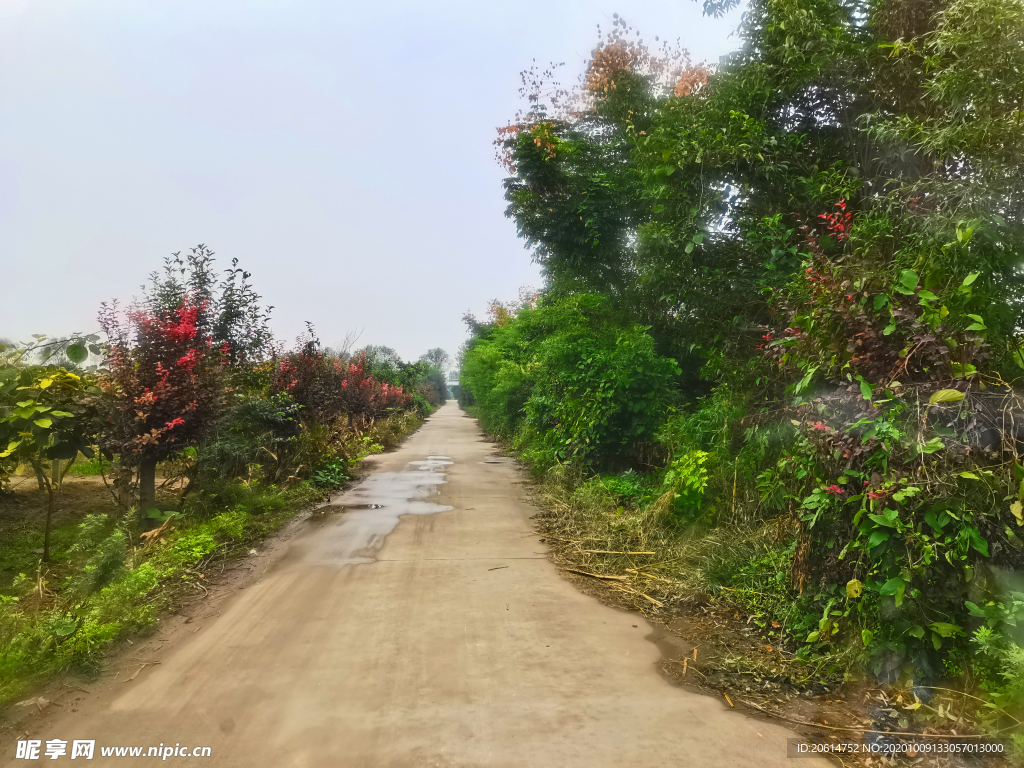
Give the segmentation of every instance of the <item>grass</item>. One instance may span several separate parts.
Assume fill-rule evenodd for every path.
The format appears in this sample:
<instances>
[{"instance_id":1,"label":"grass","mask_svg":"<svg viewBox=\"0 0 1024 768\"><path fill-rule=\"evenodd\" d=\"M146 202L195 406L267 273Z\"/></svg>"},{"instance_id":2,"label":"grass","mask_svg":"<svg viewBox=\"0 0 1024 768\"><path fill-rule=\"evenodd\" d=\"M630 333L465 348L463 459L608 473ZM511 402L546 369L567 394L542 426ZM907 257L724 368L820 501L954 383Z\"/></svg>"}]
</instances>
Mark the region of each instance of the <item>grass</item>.
<instances>
[{"instance_id":1,"label":"grass","mask_svg":"<svg viewBox=\"0 0 1024 768\"><path fill-rule=\"evenodd\" d=\"M109 473L111 468L111 463L99 457L92 459L87 459L81 453L77 459L67 471L67 475L83 477L99 476L104 473Z\"/></svg>"},{"instance_id":2,"label":"grass","mask_svg":"<svg viewBox=\"0 0 1024 768\"><path fill-rule=\"evenodd\" d=\"M43 548L43 531L34 527L26 527L21 530L0 537L0 595L12 595L11 581L20 573L35 575ZM66 566L70 549L74 542L78 532L78 524L68 523L54 528L51 533L51 566L58 569Z\"/></svg>"},{"instance_id":3,"label":"grass","mask_svg":"<svg viewBox=\"0 0 1024 768\"><path fill-rule=\"evenodd\" d=\"M45 570L39 570L37 531L4 542L0 555L8 572L24 567L24 575L6 583L0 601L0 703L10 701L56 671L71 667L88 671L96 668L104 650L119 636L143 631L155 625L160 610L172 604L179 590L197 577L196 568L215 559L230 559L277 530L300 509L323 494L305 483L286 489L270 487L248 488L237 482L187 504L172 533L161 542L145 548L127 532L134 527L130 514L117 519L99 515L57 529L55 557ZM215 504L231 500L229 509L210 515Z\"/></svg>"}]
</instances>

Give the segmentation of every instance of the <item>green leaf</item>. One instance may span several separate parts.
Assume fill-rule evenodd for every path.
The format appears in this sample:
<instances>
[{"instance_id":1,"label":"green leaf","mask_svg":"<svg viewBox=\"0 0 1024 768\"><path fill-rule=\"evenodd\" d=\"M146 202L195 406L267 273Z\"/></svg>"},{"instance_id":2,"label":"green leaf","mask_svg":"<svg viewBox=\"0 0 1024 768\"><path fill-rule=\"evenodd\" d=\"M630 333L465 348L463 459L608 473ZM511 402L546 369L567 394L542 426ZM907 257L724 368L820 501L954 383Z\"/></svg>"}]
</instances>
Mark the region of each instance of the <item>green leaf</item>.
<instances>
[{"instance_id":1,"label":"green leaf","mask_svg":"<svg viewBox=\"0 0 1024 768\"><path fill-rule=\"evenodd\" d=\"M909 635L918 639L922 639L924 636L926 631L924 627L918 625L907 631Z\"/></svg>"},{"instance_id":2,"label":"green leaf","mask_svg":"<svg viewBox=\"0 0 1024 768\"><path fill-rule=\"evenodd\" d=\"M857 376L862 396L865 400L871 401L873 395L871 386L864 380L862 376Z\"/></svg>"},{"instance_id":3,"label":"green leaf","mask_svg":"<svg viewBox=\"0 0 1024 768\"><path fill-rule=\"evenodd\" d=\"M887 580L879 590L880 594L885 595L893 596L898 594L905 590L906 585L906 581L900 577L894 577Z\"/></svg>"},{"instance_id":4,"label":"green leaf","mask_svg":"<svg viewBox=\"0 0 1024 768\"><path fill-rule=\"evenodd\" d=\"M986 541L981 535L976 526L970 526L966 529L968 530L971 546L977 551L985 557L989 557L988 545Z\"/></svg>"},{"instance_id":5,"label":"green leaf","mask_svg":"<svg viewBox=\"0 0 1024 768\"><path fill-rule=\"evenodd\" d=\"M958 476L965 479L980 480L982 479L972 472L968 471L960 472Z\"/></svg>"},{"instance_id":6,"label":"green leaf","mask_svg":"<svg viewBox=\"0 0 1024 768\"><path fill-rule=\"evenodd\" d=\"M80 364L88 358L89 354L85 346L80 344L71 344L65 350L65 354L72 363Z\"/></svg>"},{"instance_id":7,"label":"green leaf","mask_svg":"<svg viewBox=\"0 0 1024 768\"><path fill-rule=\"evenodd\" d=\"M973 272L963 279L962 286L967 287L973 284L978 277L980 276L980 272Z\"/></svg>"},{"instance_id":8,"label":"green leaf","mask_svg":"<svg viewBox=\"0 0 1024 768\"><path fill-rule=\"evenodd\" d=\"M861 632L862 638L862 642L865 647L869 646L873 639L874 634L871 630L865 629Z\"/></svg>"},{"instance_id":9,"label":"green leaf","mask_svg":"<svg viewBox=\"0 0 1024 768\"><path fill-rule=\"evenodd\" d=\"M812 366L801 380L794 388L794 394L799 394L808 386L819 366Z\"/></svg>"},{"instance_id":10,"label":"green leaf","mask_svg":"<svg viewBox=\"0 0 1024 768\"><path fill-rule=\"evenodd\" d=\"M805 641L809 643L817 642L819 640L820 634L818 631L814 631L809 633Z\"/></svg>"},{"instance_id":11,"label":"green leaf","mask_svg":"<svg viewBox=\"0 0 1024 768\"><path fill-rule=\"evenodd\" d=\"M896 330L896 326L894 322L890 322L883 330L883 335L888 336Z\"/></svg>"},{"instance_id":12,"label":"green leaf","mask_svg":"<svg viewBox=\"0 0 1024 768\"><path fill-rule=\"evenodd\" d=\"M918 296L922 299L929 300L937 300L939 297L930 291L922 289L922 290L918 292Z\"/></svg>"},{"instance_id":13,"label":"green leaf","mask_svg":"<svg viewBox=\"0 0 1024 768\"><path fill-rule=\"evenodd\" d=\"M918 273L910 269L901 271L900 279L900 283L906 288L910 290L914 289L917 285L919 281Z\"/></svg>"},{"instance_id":14,"label":"green leaf","mask_svg":"<svg viewBox=\"0 0 1024 768\"><path fill-rule=\"evenodd\" d=\"M1015 501L1010 506L1010 510L1017 522L1018 526L1024 525L1024 505L1019 501Z\"/></svg>"},{"instance_id":15,"label":"green leaf","mask_svg":"<svg viewBox=\"0 0 1024 768\"><path fill-rule=\"evenodd\" d=\"M977 373L976 367L972 364L964 366L960 363L952 362L951 367L955 377L971 376Z\"/></svg>"},{"instance_id":16,"label":"green leaf","mask_svg":"<svg viewBox=\"0 0 1024 768\"><path fill-rule=\"evenodd\" d=\"M889 301L889 297L885 294L881 294L874 297L873 302L873 308L878 311L883 306Z\"/></svg>"},{"instance_id":17,"label":"green leaf","mask_svg":"<svg viewBox=\"0 0 1024 768\"><path fill-rule=\"evenodd\" d=\"M846 593L848 598L853 599L861 597L863 590L863 583L856 579L852 579L846 583Z\"/></svg>"},{"instance_id":18,"label":"green leaf","mask_svg":"<svg viewBox=\"0 0 1024 768\"><path fill-rule=\"evenodd\" d=\"M929 398L929 404L945 403L950 402L959 402L964 399L965 394L955 389L942 389L932 394Z\"/></svg>"},{"instance_id":19,"label":"green leaf","mask_svg":"<svg viewBox=\"0 0 1024 768\"><path fill-rule=\"evenodd\" d=\"M942 646L942 641L941 636L934 632L933 632L931 637L933 646L936 651L940 650Z\"/></svg>"},{"instance_id":20,"label":"green leaf","mask_svg":"<svg viewBox=\"0 0 1024 768\"><path fill-rule=\"evenodd\" d=\"M870 550L888 540L889 534L886 532L879 530L875 530L869 535L868 546Z\"/></svg>"},{"instance_id":21,"label":"green leaf","mask_svg":"<svg viewBox=\"0 0 1024 768\"><path fill-rule=\"evenodd\" d=\"M34 424L39 427L44 429L48 429L52 427L52 420L49 418L41 418L33 421Z\"/></svg>"},{"instance_id":22,"label":"green leaf","mask_svg":"<svg viewBox=\"0 0 1024 768\"><path fill-rule=\"evenodd\" d=\"M908 486L892 494L894 500L901 503L907 499L912 497L920 493L921 489L915 486ZM892 517L896 518L895 510L888 510L887 515L892 511Z\"/></svg>"},{"instance_id":23,"label":"green leaf","mask_svg":"<svg viewBox=\"0 0 1024 768\"><path fill-rule=\"evenodd\" d=\"M931 629L942 637L945 638L958 636L964 634L962 628L955 624L943 622L934 622L928 626Z\"/></svg>"},{"instance_id":24,"label":"green leaf","mask_svg":"<svg viewBox=\"0 0 1024 768\"><path fill-rule=\"evenodd\" d=\"M50 631L58 637L67 637L74 633L78 626L78 618L62 617L51 621L50 626Z\"/></svg>"},{"instance_id":25,"label":"green leaf","mask_svg":"<svg viewBox=\"0 0 1024 768\"><path fill-rule=\"evenodd\" d=\"M2 452L0 452L0 458L5 458L9 456L22 444L23 440L17 440L9 443L6 449Z\"/></svg>"}]
</instances>

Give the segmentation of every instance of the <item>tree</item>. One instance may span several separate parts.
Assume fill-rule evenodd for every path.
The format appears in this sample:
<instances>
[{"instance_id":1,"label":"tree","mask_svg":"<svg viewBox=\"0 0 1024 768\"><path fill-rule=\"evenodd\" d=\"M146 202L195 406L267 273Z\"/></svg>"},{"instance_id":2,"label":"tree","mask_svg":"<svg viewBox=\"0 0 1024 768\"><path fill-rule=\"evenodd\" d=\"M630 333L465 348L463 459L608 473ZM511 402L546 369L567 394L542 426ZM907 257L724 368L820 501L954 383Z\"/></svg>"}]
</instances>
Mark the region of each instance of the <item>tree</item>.
<instances>
[{"instance_id":1,"label":"tree","mask_svg":"<svg viewBox=\"0 0 1024 768\"><path fill-rule=\"evenodd\" d=\"M0 483L7 479L2 466L5 461L31 466L41 490L47 492L47 511L44 532L43 561L48 563L50 555L50 534L56 496L67 470L80 453L90 458L94 455L91 445L96 428L96 411L94 397L98 393L94 376L83 377L56 366L19 366L0 364Z\"/></svg>"},{"instance_id":2,"label":"tree","mask_svg":"<svg viewBox=\"0 0 1024 768\"><path fill-rule=\"evenodd\" d=\"M438 369L442 371L446 368L450 361L450 357L446 351L441 348L434 348L429 350L420 357L420 360L427 362Z\"/></svg>"},{"instance_id":3,"label":"tree","mask_svg":"<svg viewBox=\"0 0 1024 768\"><path fill-rule=\"evenodd\" d=\"M222 413L230 393L226 383L233 371L259 359L269 347L268 310L259 309L259 297L248 284L249 274L239 269L234 261L219 285L213 269L213 252L201 244L184 257L177 253L167 259L163 271L154 273L142 298L122 313L116 302L103 305L98 319L108 338L107 370L100 380L107 416L99 443L108 455L118 455L131 476L137 469L139 506L143 514L155 504L155 475L158 462L202 441Z\"/></svg>"},{"instance_id":4,"label":"tree","mask_svg":"<svg viewBox=\"0 0 1024 768\"><path fill-rule=\"evenodd\" d=\"M393 384L397 384L404 362L395 350L387 346L375 345L369 345L356 352L353 356L363 356L366 371L380 381L385 381Z\"/></svg>"},{"instance_id":5,"label":"tree","mask_svg":"<svg viewBox=\"0 0 1024 768\"><path fill-rule=\"evenodd\" d=\"M138 494L140 511L145 515L155 503L155 476L157 464L188 446L198 444L214 424L226 402L224 375L228 353L226 345L215 349L210 334L201 330L210 304L185 294L175 309L156 316L137 306L121 317L114 306L104 306L99 320L110 341L106 372L100 381L108 415L99 443L109 456L118 455L125 466L138 471Z\"/></svg>"}]
</instances>

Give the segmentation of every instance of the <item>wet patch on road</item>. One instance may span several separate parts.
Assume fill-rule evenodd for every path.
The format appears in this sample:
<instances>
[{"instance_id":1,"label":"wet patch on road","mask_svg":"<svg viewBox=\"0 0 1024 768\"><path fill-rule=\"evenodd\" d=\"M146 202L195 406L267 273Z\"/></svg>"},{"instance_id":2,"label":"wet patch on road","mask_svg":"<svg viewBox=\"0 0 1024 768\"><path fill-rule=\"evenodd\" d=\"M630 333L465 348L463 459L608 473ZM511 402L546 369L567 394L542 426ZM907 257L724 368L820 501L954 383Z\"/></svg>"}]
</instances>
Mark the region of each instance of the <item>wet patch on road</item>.
<instances>
[{"instance_id":1,"label":"wet patch on road","mask_svg":"<svg viewBox=\"0 0 1024 768\"><path fill-rule=\"evenodd\" d=\"M425 515L451 510L451 506L437 504L427 500L445 481L444 467L454 464L449 457L432 455L423 460L410 462L401 472L378 472L371 475L354 488L342 494L319 510L324 514L340 513L335 522L301 544L302 551L294 562L310 565L348 565L374 562L374 556L403 515Z\"/></svg>"}]
</instances>

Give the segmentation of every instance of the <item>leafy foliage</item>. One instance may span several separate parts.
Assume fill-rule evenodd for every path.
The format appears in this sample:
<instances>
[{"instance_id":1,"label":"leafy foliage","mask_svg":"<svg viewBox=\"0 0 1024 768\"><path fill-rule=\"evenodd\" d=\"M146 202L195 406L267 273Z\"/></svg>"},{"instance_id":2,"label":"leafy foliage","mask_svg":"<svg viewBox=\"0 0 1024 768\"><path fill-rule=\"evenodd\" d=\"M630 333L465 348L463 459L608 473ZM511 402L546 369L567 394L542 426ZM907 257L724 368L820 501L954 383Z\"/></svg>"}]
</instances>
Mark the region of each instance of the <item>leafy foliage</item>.
<instances>
[{"instance_id":1,"label":"leafy foliage","mask_svg":"<svg viewBox=\"0 0 1024 768\"><path fill-rule=\"evenodd\" d=\"M1024 416L1014 381L1024 365L1020 338L1024 195L1020 174L1024 11L1014 0L893 0L867 5L839 0L754 0L743 17L741 50L717 67L702 67L669 52L652 53L617 16L611 37L601 39L575 91L552 84L552 71L523 73L530 109L498 133L509 213L548 280L537 310L501 307L486 324L469 317L472 336L462 363L460 401L475 408L486 428L507 437L540 467L578 461L585 470L632 462L663 490L634 514L615 513L616 548L647 546L629 537L656 535L671 550L681 524L695 542L716 528L746 542L769 530L777 545L722 564L703 584L732 594L787 627L800 654L836 675L861 664L887 682L978 674L998 715L1023 705L1011 680L1021 659L1013 622L1016 587L1000 575L1024 566L1019 420ZM615 317L616 334L648 376L632 376L599 318ZM596 531L606 524L584 505L564 504ZM627 404L644 414L633 431L617 420ZM729 3L708 2L705 11L720 13Z\"/></svg>"},{"instance_id":2,"label":"leafy foliage","mask_svg":"<svg viewBox=\"0 0 1024 768\"><path fill-rule=\"evenodd\" d=\"M533 446L542 465L573 459L597 468L640 458L673 400L671 382L680 369L673 362L656 354L654 343L643 327L629 324L604 298L584 294L519 312L514 321L501 325L494 324L485 335L477 337L466 355L460 379L475 395L482 420L489 430L510 436L520 432Z\"/></svg>"}]
</instances>

